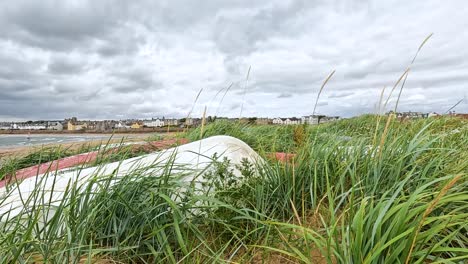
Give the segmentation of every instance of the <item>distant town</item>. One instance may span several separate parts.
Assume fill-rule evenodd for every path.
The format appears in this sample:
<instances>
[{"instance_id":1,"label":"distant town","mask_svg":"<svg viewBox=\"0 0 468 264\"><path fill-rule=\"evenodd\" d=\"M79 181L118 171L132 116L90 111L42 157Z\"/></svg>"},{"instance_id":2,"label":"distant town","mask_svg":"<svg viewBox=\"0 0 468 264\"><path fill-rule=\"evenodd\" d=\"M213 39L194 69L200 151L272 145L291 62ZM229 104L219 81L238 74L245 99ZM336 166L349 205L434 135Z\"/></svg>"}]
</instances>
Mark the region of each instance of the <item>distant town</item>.
<instances>
[{"instance_id":1,"label":"distant town","mask_svg":"<svg viewBox=\"0 0 468 264\"><path fill-rule=\"evenodd\" d=\"M9 132L19 131L28 132L36 131L65 132L141 132L162 131L167 128L167 131L176 131L181 128L192 127L199 126L202 122L203 118L183 118L179 119L173 118L155 118L142 120L138 119L112 120L103 120L99 121L87 120L80 120L75 117L62 120L44 120L20 122L0 122L0 131ZM335 121L340 119L340 116L312 115L298 117L280 117L274 118L252 117L239 118L215 117L209 116L204 119L205 124L220 120L261 125L297 125L301 124L316 125ZM412 119L436 117L441 115L436 113L408 112L402 112L394 113L391 111L385 114L395 114L396 118ZM451 112L447 115L468 119L468 114L461 114Z\"/></svg>"}]
</instances>

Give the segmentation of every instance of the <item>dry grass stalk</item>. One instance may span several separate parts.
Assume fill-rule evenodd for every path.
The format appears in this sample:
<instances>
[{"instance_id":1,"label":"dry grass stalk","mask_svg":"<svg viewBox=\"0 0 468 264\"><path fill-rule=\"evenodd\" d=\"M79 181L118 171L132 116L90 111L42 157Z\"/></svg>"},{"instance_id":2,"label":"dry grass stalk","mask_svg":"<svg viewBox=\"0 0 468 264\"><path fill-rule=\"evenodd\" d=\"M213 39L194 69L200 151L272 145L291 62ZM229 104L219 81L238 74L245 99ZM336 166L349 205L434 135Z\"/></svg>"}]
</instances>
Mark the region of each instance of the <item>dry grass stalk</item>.
<instances>
[{"instance_id":1,"label":"dry grass stalk","mask_svg":"<svg viewBox=\"0 0 468 264\"><path fill-rule=\"evenodd\" d=\"M298 221L299 224L302 228L302 223L299 215L292 200L290 200L291 205L295 216L297 221Z\"/></svg>"},{"instance_id":2,"label":"dry grass stalk","mask_svg":"<svg viewBox=\"0 0 468 264\"><path fill-rule=\"evenodd\" d=\"M217 116L219 111L220 106L221 106L224 99L229 90L231 89L234 84L235 83L231 83L227 88L222 97L219 103L215 113L215 116Z\"/></svg>"},{"instance_id":3,"label":"dry grass stalk","mask_svg":"<svg viewBox=\"0 0 468 264\"><path fill-rule=\"evenodd\" d=\"M203 137L203 135L205 124L206 118L207 106L204 107L204 111L203 113L201 126L200 135L200 139L204 138Z\"/></svg>"},{"instance_id":4,"label":"dry grass stalk","mask_svg":"<svg viewBox=\"0 0 468 264\"><path fill-rule=\"evenodd\" d=\"M188 114L185 121L186 123L184 127L184 133L186 133L188 128L188 127L187 123L190 117L199 98L199 97L203 90L203 87L198 93L195 99L191 109Z\"/></svg>"},{"instance_id":5,"label":"dry grass stalk","mask_svg":"<svg viewBox=\"0 0 468 264\"><path fill-rule=\"evenodd\" d=\"M419 53L427 41L432 37L433 33L432 33L428 35L420 45L408 68L409 70L411 66L412 66L416 59ZM407 73L403 81L399 94L397 98L397 101L395 105L395 109L394 111L396 112L402 92L408 76L408 74Z\"/></svg>"},{"instance_id":6,"label":"dry grass stalk","mask_svg":"<svg viewBox=\"0 0 468 264\"><path fill-rule=\"evenodd\" d=\"M384 87L381 92L378 106L377 111L377 117L376 128L374 134L373 141L372 145L375 146L377 138L377 134L379 126L381 120L382 108L382 102L384 93L386 89L386 87Z\"/></svg>"},{"instance_id":7,"label":"dry grass stalk","mask_svg":"<svg viewBox=\"0 0 468 264\"><path fill-rule=\"evenodd\" d=\"M251 68L251 67L250 65L246 76L246 77L244 90L242 102L240 112L239 119L239 121L242 116L244 103L245 101L245 97L246 95L248 82L250 74Z\"/></svg>"},{"instance_id":8,"label":"dry grass stalk","mask_svg":"<svg viewBox=\"0 0 468 264\"><path fill-rule=\"evenodd\" d=\"M315 113L318 102L320 96L325 86L334 74L335 72L335 70L333 70L328 76L323 83L320 89L315 102L314 108L312 114L313 116Z\"/></svg>"},{"instance_id":9,"label":"dry grass stalk","mask_svg":"<svg viewBox=\"0 0 468 264\"><path fill-rule=\"evenodd\" d=\"M389 114L387 120L383 133L381 139L378 150L378 156L380 160L381 156L382 151L385 141L389 128L391 121L396 115L393 113L391 114Z\"/></svg>"}]
</instances>

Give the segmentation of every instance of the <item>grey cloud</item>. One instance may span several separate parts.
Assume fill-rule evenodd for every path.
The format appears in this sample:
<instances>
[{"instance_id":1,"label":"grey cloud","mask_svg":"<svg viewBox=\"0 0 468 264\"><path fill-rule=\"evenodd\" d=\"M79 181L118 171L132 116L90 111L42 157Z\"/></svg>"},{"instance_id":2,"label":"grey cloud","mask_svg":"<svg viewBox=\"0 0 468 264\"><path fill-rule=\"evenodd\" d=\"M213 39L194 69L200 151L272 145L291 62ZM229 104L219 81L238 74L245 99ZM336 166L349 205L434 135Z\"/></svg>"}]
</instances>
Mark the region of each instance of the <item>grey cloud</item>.
<instances>
[{"instance_id":1,"label":"grey cloud","mask_svg":"<svg viewBox=\"0 0 468 264\"><path fill-rule=\"evenodd\" d=\"M338 98L347 97L351 95L354 95L354 92L333 92L329 94L328 93L328 98Z\"/></svg>"},{"instance_id":2,"label":"grey cloud","mask_svg":"<svg viewBox=\"0 0 468 264\"><path fill-rule=\"evenodd\" d=\"M296 13L300 11L303 6L303 1L291 1L284 4L272 5L268 5L255 9L248 10L244 8L234 9L218 13L215 24L213 37L219 49L227 54L237 56L247 54L253 51L257 43L274 36L280 31L287 34L289 18L294 17Z\"/></svg>"},{"instance_id":3,"label":"grey cloud","mask_svg":"<svg viewBox=\"0 0 468 264\"><path fill-rule=\"evenodd\" d=\"M68 94L74 94L76 92L76 88L75 86L71 86L68 84L58 84L53 87L55 93L59 95Z\"/></svg>"},{"instance_id":4,"label":"grey cloud","mask_svg":"<svg viewBox=\"0 0 468 264\"><path fill-rule=\"evenodd\" d=\"M84 94L74 97L74 100L78 102L82 102L93 103L90 101L96 100L98 96L101 91L102 90L96 90L98 91L94 91L87 94Z\"/></svg>"},{"instance_id":5,"label":"grey cloud","mask_svg":"<svg viewBox=\"0 0 468 264\"><path fill-rule=\"evenodd\" d=\"M282 93L278 95L277 98L289 98L293 96L292 94L288 93Z\"/></svg>"},{"instance_id":6,"label":"grey cloud","mask_svg":"<svg viewBox=\"0 0 468 264\"><path fill-rule=\"evenodd\" d=\"M65 59L66 58L62 58L60 59L56 59L49 64L48 67L48 71L53 74L63 75L74 74L78 74L82 72L85 68L86 65L82 62L73 61Z\"/></svg>"},{"instance_id":7,"label":"grey cloud","mask_svg":"<svg viewBox=\"0 0 468 264\"><path fill-rule=\"evenodd\" d=\"M113 91L120 93L128 93L133 92L150 90L151 91L155 91L159 90L163 88L163 84L153 76L155 74L150 71L139 69L134 69L127 71L115 71L111 73L115 80L109 83L109 85Z\"/></svg>"},{"instance_id":8,"label":"grey cloud","mask_svg":"<svg viewBox=\"0 0 468 264\"><path fill-rule=\"evenodd\" d=\"M230 105L229 104L228 108L230 111L235 110L239 110L241 106L241 104L239 103L235 103Z\"/></svg>"},{"instance_id":9,"label":"grey cloud","mask_svg":"<svg viewBox=\"0 0 468 264\"><path fill-rule=\"evenodd\" d=\"M178 0L170 1L61 1L5 0L0 3L0 114L4 118L61 118L74 115L83 118L148 117L172 115L182 117L188 113L199 90L205 88L195 107L194 115L201 114L205 105L222 115L238 116L241 102L246 101L243 111L246 115L283 116L311 114L312 106L322 83L331 70L337 70L323 91L318 111L325 114L349 116L374 111L382 88L387 87L386 94L410 62L422 40L432 31L435 35L428 41L412 66L400 103L401 110L443 111L467 95L466 89L468 66L467 33L461 29L468 27L468 6L461 0L455 0L447 3L433 0L423 2L394 0L387 2L355 1L306 1L298 0L222 1L210 0L198 2ZM234 83L221 103L222 91L214 101L215 94L227 85ZM457 105L457 112L468 112L468 103ZM248 82L245 81L248 67L252 67Z\"/></svg>"},{"instance_id":10,"label":"grey cloud","mask_svg":"<svg viewBox=\"0 0 468 264\"><path fill-rule=\"evenodd\" d=\"M1 4L3 7L0 13L2 17L2 26L0 26L0 31L4 33L11 39L14 39L24 44L55 50L68 50L76 48L81 48L86 43L91 43L93 39L100 38L108 33L112 28L117 26L124 14L124 4L116 5L110 1L85 1L74 3L63 1L19 1L5 2Z\"/></svg>"}]
</instances>

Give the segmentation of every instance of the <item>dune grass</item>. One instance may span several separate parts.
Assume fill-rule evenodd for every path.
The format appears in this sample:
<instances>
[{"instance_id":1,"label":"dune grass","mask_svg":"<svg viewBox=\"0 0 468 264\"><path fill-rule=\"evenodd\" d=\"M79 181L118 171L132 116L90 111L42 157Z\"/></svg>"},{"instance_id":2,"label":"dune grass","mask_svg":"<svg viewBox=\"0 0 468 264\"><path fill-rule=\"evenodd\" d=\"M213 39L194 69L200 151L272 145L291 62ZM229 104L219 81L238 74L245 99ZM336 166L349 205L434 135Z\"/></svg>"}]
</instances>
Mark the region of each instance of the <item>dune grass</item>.
<instances>
[{"instance_id":1,"label":"dune grass","mask_svg":"<svg viewBox=\"0 0 468 264\"><path fill-rule=\"evenodd\" d=\"M51 218L44 217L50 208L37 206L25 211L18 217L0 216L0 262L5 263L305 263L466 263L468 259L468 136L468 122L453 118L444 118L408 121L381 118L371 115L316 126L251 126L238 123L216 122L187 132L184 136L193 140L214 135L231 135L246 142L269 162L263 165L243 164L242 171L245 177L241 184L233 185L223 181L228 178L230 168L229 161L213 164L216 168L211 184L216 185L216 191L201 194L193 191L178 180L183 173L174 171L171 162L154 164L163 170L162 177L151 177L150 170L143 168L123 177L111 189L108 184L114 180L114 174L98 178L85 186L70 186L62 203L52 206L55 213ZM276 151L294 153L295 157L290 162L279 162L271 159L269 153ZM44 200L39 189L35 199ZM6 197L0 197L0 205L4 203Z\"/></svg>"}]
</instances>

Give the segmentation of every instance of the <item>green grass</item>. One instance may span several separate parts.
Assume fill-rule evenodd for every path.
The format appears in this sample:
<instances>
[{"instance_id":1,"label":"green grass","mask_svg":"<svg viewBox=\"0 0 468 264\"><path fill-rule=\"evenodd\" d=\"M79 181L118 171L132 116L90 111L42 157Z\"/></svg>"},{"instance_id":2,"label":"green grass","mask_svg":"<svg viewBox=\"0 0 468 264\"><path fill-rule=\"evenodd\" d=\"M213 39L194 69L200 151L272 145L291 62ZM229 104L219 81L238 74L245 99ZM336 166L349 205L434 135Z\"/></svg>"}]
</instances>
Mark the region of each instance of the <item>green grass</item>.
<instances>
[{"instance_id":1,"label":"green grass","mask_svg":"<svg viewBox=\"0 0 468 264\"><path fill-rule=\"evenodd\" d=\"M108 175L96 178L80 194L75 186L71 186L61 204L53 206L55 214L48 219L43 216L49 208L38 206L32 200L33 210L24 211L20 217L10 219L3 215L0 227L0 261L4 263L24 262L73 263L223 263L270 263L274 262L311 263L466 263L468 259L468 148L468 122L460 119L444 118L407 121L391 120L386 128L387 119L369 115L317 126L251 126L238 123L216 122L182 135L194 140L215 135L229 135L242 139L262 155L268 162L264 165L244 164L242 170L245 177L241 183L231 184L229 161L214 164L215 170L210 174L212 187L217 191L200 193L177 179L191 173L208 173L179 170L175 171L171 163L157 163L124 176L115 186L108 187L116 175ZM296 157L289 164L270 160L268 153L278 151L295 153ZM162 177L149 177L156 166L163 171ZM129 156L118 154L112 160L122 159ZM45 198L37 191L37 201Z\"/></svg>"},{"instance_id":2,"label":"green grass","mask_svg":"<svg viewBox=\"0 0 468 264\"><path fill-rule=\"evenodd\" d=\"M30 150L25 156L15 157L11 157L6 160L3 165L0 169L0 180L4 178L5 176L14 172L17 170L43 163L74 155L80 153L84 153L92 150L92 147L88 145L83 145L76 149L72 149L69 147L63 147L59 146L55 147L37 147Z\"/></svg>"}]
</instances>

